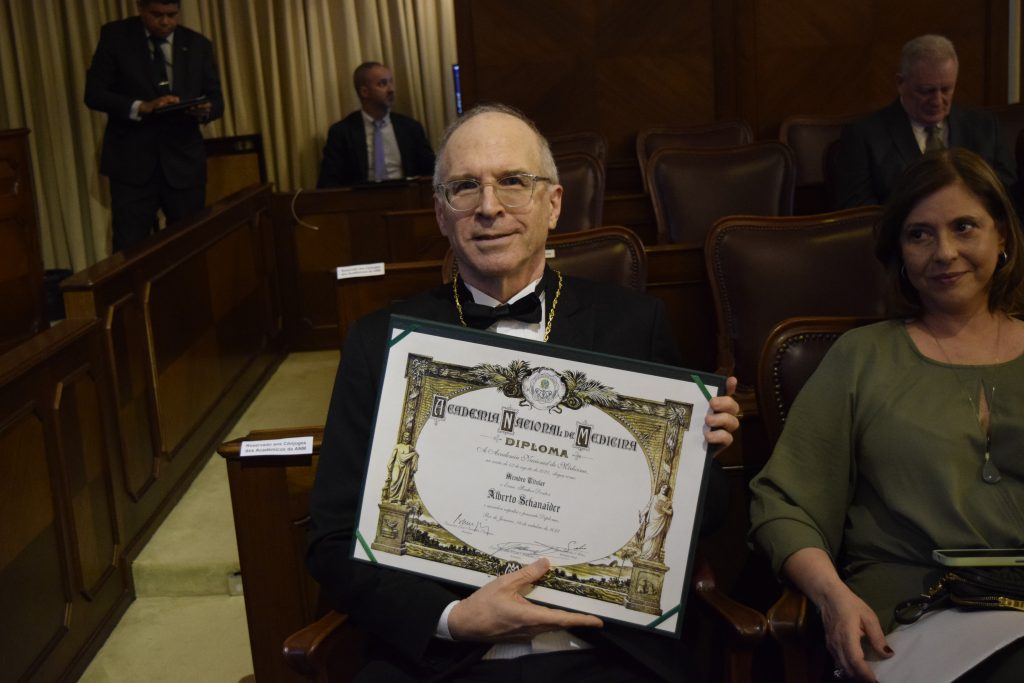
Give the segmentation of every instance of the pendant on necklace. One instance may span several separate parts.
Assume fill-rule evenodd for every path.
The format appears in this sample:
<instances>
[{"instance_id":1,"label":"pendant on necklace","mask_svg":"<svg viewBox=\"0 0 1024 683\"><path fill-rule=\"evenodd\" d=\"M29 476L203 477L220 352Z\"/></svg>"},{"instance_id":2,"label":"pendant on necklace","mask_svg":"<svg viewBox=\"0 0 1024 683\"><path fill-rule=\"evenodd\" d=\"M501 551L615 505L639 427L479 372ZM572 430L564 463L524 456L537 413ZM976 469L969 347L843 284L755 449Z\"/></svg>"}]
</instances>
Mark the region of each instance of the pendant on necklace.
<instances>
[{"instance_id":1,"label":"pendant on necklace","mask_svg":"<svg viewBox=\"0 0 1024 683\"><path fill-rule=\"evenodd\" d=\"M986 450L982 471L982 478L986 483L995 484L1001 480L1001 474L998 469L992 461L988 452Z\"/></svg>"}]
</instances>

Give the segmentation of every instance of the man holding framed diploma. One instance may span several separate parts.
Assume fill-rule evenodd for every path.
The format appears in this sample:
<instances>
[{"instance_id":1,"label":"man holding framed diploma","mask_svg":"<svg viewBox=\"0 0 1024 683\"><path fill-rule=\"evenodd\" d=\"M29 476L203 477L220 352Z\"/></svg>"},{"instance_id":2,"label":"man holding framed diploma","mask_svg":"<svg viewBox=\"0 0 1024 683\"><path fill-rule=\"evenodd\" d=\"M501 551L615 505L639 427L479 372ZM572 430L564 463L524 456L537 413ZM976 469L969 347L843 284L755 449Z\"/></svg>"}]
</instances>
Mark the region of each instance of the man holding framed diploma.
<instances>
[{"instance_id":1,"label":"man holding framed diploma","mask_svg":"<svg viewBox=\"0 0 1024 683\"><path fill-rule=\"evenodd\" d=\"M686 680L685 660L675 635L707 471L707 446L730 444L739 406L727 394L711 398L704 392L731 393L735 381L682 371L659 301L620 288L574 279L544 266L545 240L558 219L562 191L548 146L530 121L510 108L495 106L475 109L453 124L442 141L435 174L435 205L438 223L459 259L455 281L358 321L346 341L328 416L311 506L312 526L308 563L327 600L370 634L371 663L359 680L601 680L605 681Z\"/></svg>"}]
</instances>

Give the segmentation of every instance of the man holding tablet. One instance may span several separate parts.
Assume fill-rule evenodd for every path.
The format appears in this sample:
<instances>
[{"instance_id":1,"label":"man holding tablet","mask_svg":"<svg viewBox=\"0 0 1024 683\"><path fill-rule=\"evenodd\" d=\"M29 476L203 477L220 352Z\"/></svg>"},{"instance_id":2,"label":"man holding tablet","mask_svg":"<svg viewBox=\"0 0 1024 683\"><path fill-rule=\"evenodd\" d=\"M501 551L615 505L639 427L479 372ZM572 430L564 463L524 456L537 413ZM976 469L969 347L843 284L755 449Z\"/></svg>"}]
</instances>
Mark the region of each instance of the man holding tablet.
<instances>
[{"instance_id":1,"label":"man holding tablet","mask_svg":"<svg viewBox=\"0 0 1024 683\"><path fill-rule=\"evenodd\" d=\"M179 1L137 0L138 16L103 25L100 40L87 73L84 103L90 108L107 114L108 120L103 143L100 171L109 178L113 229L112 251L119 251L145 238L158 227L157 212L162 210L169 225L199 211L205 206L206 156L199 124L220 118L225 110L212 43L200 34L178 25Z\"/></svg>"}]
</instances>

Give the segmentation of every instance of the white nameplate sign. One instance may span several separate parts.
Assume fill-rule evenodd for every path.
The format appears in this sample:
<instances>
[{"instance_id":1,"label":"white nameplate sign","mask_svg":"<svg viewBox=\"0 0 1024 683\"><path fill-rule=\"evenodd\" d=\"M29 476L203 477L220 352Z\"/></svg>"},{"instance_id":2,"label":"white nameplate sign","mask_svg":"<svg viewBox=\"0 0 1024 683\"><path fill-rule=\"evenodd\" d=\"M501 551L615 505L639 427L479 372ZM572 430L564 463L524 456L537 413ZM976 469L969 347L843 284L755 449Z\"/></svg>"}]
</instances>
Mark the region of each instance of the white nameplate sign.
<instances>
[{"instance_id":1,"label":"white nameplate sign","mask_svg":"<svg viewBox=\"0 0 1024 683\"><path fill-rule=\"evenodd\" d=\"M385 274L385 265L383 262L363 264L339 267L336 270L336 277L338 280L352 278L380 276Z\"/></svg>"},{"instance_id":2,"label":"white nameplate sign","mask_svg":"<svg viewBox=\"0 0 1024 683\"><path fill-rule=\"evenodd\" d=\"M268 440L243 441L241 445L240 456L244 457L253 456L304 455L310 455L313 451L313 436Z\"/></svg>"}]
</instances>

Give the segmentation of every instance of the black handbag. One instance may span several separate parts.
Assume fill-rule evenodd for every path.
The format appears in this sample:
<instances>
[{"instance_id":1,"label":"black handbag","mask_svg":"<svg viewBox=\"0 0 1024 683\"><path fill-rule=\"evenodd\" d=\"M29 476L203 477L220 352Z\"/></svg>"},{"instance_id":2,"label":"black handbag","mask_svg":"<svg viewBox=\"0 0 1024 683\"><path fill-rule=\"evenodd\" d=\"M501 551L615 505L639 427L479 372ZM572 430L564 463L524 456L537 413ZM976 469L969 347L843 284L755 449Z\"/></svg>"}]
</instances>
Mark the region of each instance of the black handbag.
<instances>
[{"instance_id":1,"label":"black handbag","mask_svg":"<svg viewBox=\"0 0 1024 683\"><path fill-rule=\"evenodd\" d=\"M894 616L897 623L912 624L929 611L942 606L954 606L966 609L1009 609L1024 611L1024 567L960 567L945 574L938 583L920 596L903 602L896 606Z\"/></svg>"}]
</instances>

